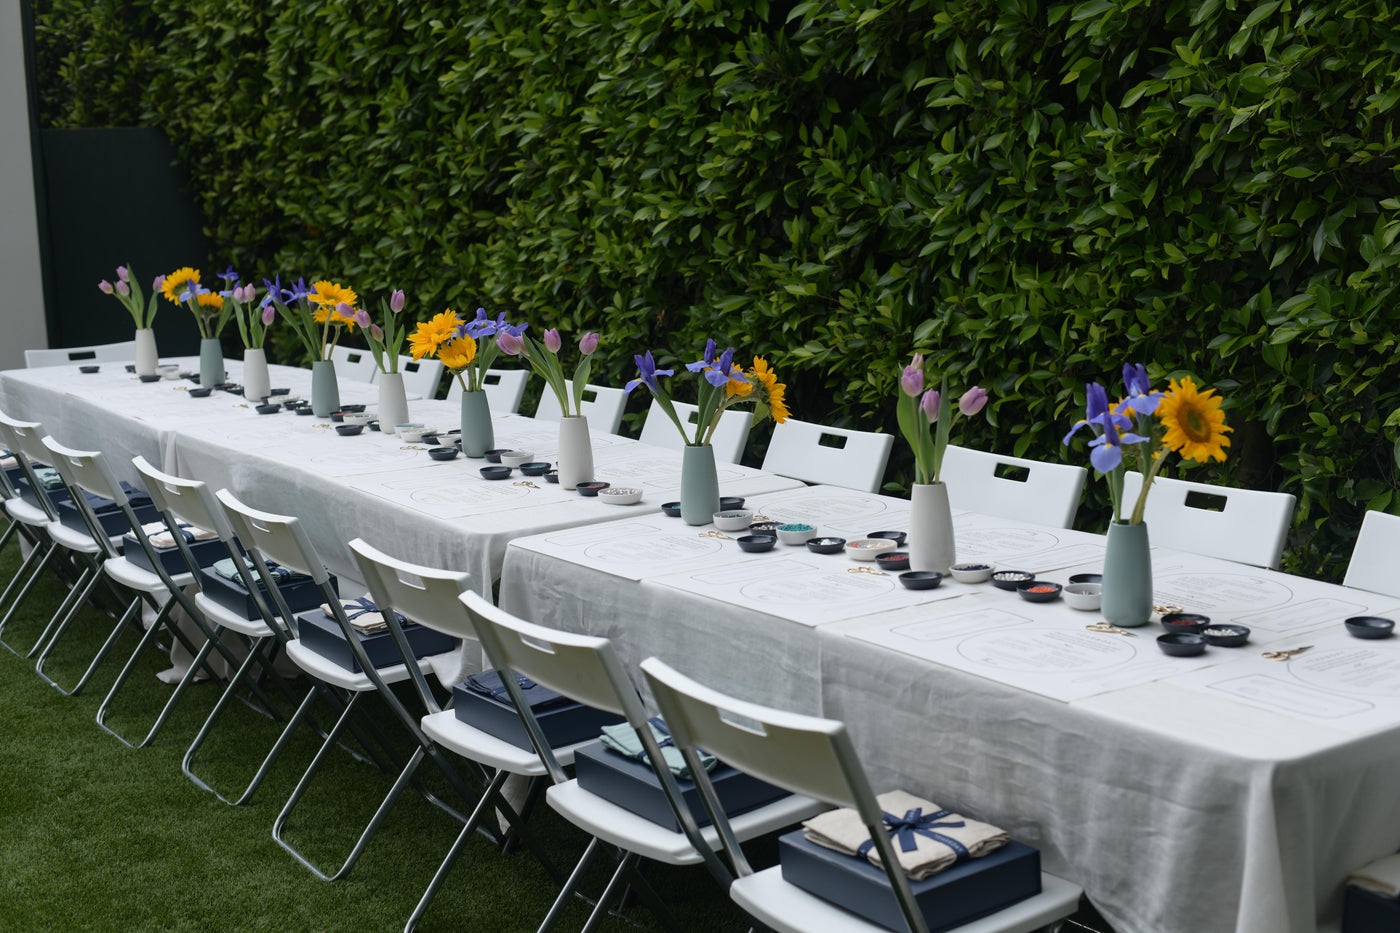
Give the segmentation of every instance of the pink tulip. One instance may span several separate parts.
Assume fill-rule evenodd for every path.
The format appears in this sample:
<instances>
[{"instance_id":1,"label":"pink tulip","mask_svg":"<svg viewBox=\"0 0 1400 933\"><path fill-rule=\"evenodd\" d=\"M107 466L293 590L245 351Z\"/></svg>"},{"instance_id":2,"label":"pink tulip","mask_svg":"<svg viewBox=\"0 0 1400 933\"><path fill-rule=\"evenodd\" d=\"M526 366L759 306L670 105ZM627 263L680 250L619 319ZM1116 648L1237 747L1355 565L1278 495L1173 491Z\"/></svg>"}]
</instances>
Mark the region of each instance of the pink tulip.
<instances>
[{"instance_id":1,"label":"pink tulip","mask_svg":"<svg viewBox=\"0 0 1400 933\"><path fill-rule=\"evenodd\" d=\"M117 273L120 281L129 282L129 270L124 266L119 266L117 269Z\"/></svg>"},{"instance_id":2,"label":"pink tulip","mask_svg":"<svg viewBox=\"0 0 1400 933\"><path fill-rule=\"evenodd\" d=\"M263 309L261 319L264 326L268 326L275 320L276 314L276 306L270 303Z\"/></svg>"},{"instance_id":3,"label":"pink tulip","mask_svg":"<svg viewBox=\"0 0 1400 933\"><path fill-rule=\"evenodd\" d=\"M497 335L497 344L500 351L512 356L517 356L523 351L523 341L518 337L508 332L503 331Z\"/></svg>"},{"instance_id":4,"label":"pink tulip","mask_svg":"<svg viewBox=\"0 0 1400 933\"><path fill-rule=\"evenodd\" d=\"M117 293L124 297L130 296L130 287L126 281L120 280L115 284L115 289Z\"/></svg>"},{"instance_id":5,"label":"pink tulip","mask_svg":"<svg viewBox=\"0 0 1400 933\"><path fill-rule=\"evenodd\" d=\"M963 394L959 401L959 408L964 416L972 416L977 414L986 404L988 400L988 394L985 389L974 385Z\"/></svg>"},{"instance_id":6,"label":"pink tulip","mask_svg":"<svg viewBox=\"0 0 1400 933\"><path fill-rule=\"evenodd\" d=\"M98 287L104 294L112 295L114 291L112 284L106 280L100 281Z\"/></svg>"},{"instance_id":7,"label":"pink tulip","mask_svg":"<svg viewBox=\"0 0 1400 933\"><path fill-rule=\"evenodd\" d=\"M158 275L153 281L151 290L159 292L163 289L166 276L164 275Z\"/></svg>"},{"instance_id":8,"label":"pink tulip","mask_svg":"<svg viewBox=\"0 0 1400 933\"><path fill-rule=\"evenodd\" d=\"M562 346L562 341L557 328L552 328L544 332L543 339L546 348L549 352L557 354L560 350Z\"/></svg>"},{"instance_id":9,"label":"pink tulip","mask_svg":"<svg viewBox=\"0 0 1400 933\"><path fill-rule=\"evenodd\" d=\"M599 345L600 335L595 332L588 332L580 339L579 346L580 352L584 355L590 355L594 353Z\"/></svg>"},{"instance_id":10,"label":"pink tulip","mask_svg":"<svg viewBox=\"0 0 1400 933\"><path fill-rule=\"evenodd\" d=\"M905 368L901 377L901 390L910 397L918 397L924 390L924 375L922 366L910 365Z\"/></svg>"},{"instance_id":11,"label":"pink tulip","mask_svg":"<svg viewBox=\"0 0 1400 933\"><path fill-rule=\"evenodd\" d=\"M376 324L371 324L369 327L369 332L374 340L382 343L384 336L382 328Z\"/></svg>"},{"instance_id":12,"label":"pink tulip","mask_svg":"<svg viewBox=\"0 0 1400 933\"><path fill-rule=\"evenodd\" d=\"M935 423L939 417L941 400L939 391L935 389L930 389L924 393L920 403L920 408L930 424Z\"/></svg>"},{"instance_id":13,"label":"pink tulip","mask_svg":"<svg viewBox=\"0 0 1400 933\"><path fill-rule=\"evenodd\" d=\"M365 309L361 308L354 316L356 323L363 327L369 327L371 323L370 317L368 313Z\"/></svg>"},{"instance_id":14,"label":"pink tulip","mask_svg":"<svg viewBox=\"0 0 1400 933\"><path fill-rule=\"evenodd\" d=\"M403 290L399 289L392 292L390 300L390 308L392 312L397 314L402 311L405 305L405 296Z\"/></svg>"}]
</instances>

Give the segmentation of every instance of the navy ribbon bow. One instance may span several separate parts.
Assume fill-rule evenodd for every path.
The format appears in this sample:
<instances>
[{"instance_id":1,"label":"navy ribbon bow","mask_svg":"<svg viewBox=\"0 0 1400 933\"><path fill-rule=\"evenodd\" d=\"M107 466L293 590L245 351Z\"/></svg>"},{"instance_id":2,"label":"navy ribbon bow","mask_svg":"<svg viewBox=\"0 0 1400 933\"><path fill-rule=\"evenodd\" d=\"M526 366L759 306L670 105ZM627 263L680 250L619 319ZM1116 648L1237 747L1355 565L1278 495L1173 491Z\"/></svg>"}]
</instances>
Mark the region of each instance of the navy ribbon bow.
<instances>
[{"instance_id":1,"label":"navy ribbon bow","mask_svg":"<svg viewBox=\"0 0 1400 933\"><path fill-rule=\"evenodd\" d=\"M959 861L971 857L968 849L959 841L951 837L931 831L936 828L960 828L965 826L964 820L937 822L955 814L945 809L926 815L920 807L908 810L901 818L882 810L883 821L887 830L898 840L903 852L913 852L917 847L916 835L937 841L952 849ZM867 840L857 849L857 854L864 857L874 845L873 840Z\"/></svg>"},{"instance_id":2,"label":"navy ribbon bow","mask_svg":"<svg viewBox=\"0 0 1400 933\"><path fill-rule=\"evenodd\" d=\"M352 621L363 615L376 613L380 611L375 603L367 597L362 597L348 602L342 601L342 605L347 615L347 620ZM396 620L402 624L406 621L405 617L395 611Z\"/></svg>"}]
</instances>

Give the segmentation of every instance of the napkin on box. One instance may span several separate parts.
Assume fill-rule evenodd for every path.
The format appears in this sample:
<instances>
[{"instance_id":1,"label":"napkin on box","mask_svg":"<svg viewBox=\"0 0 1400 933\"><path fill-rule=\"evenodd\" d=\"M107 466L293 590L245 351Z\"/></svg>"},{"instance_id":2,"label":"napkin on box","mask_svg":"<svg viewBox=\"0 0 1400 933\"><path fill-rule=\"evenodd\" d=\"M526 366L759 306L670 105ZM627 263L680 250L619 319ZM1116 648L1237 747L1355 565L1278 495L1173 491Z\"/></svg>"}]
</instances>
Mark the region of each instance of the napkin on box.
<instances>
[{"instance_id":1,"label":"napkin on box","mask_svg":"<svg viewBox=\"0 0 1400 933\"><path fill-rule=\"evenodd\" d=\"M1400 852L1377 860L1352 873L1348 879L1348 884L1387 898L1400 898Z\"/></svg>"},{"instance_id":2,"label":"napkin on box","mask_svg":"<svg viewBox=\"0 0 1400 933\"><path fill-rule=\"evenodd\" d=\"M163 520L142 524L142 530L148 537L152 546L161 549L174 547L176 542ZM215 537L215 533L184 522L179 522L178 526L182 532L187 543L208 540Z\"/></svg>"},{"instance_id":3,"label":"napkin on box","mask_svg":"<svg viewBox=\"0 0 1400 933\"><path fill-rule=\"evenodd\" d=\"M340 599L341 606L349 622L359 633L364 635L375 634L388 630L388 623L384 615L367 594L355 600ZM323 603L320 608L327 618L336 618L331 605ZM395 616L400 625L406 624L407 620L402 614L395 612Z\"/></svg>"}]
</instances>

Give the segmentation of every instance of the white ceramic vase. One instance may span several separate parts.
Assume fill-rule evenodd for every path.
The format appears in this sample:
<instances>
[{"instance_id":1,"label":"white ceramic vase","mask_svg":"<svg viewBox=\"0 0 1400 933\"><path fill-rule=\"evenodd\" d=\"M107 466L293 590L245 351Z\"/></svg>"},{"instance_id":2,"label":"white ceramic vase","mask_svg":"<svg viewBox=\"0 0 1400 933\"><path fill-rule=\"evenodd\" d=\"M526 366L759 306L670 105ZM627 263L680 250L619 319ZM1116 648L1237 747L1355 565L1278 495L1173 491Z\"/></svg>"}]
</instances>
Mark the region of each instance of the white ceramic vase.
<instances>
[{"instance_id":1,"label":"white ceramic vase","mask_svg":"<svg viewBox=\"0 0 1400 933\"><path fill-rule=\"evenodd\" d=\"M149 328L142 328L135 331L135 371L137 375L152 375L157 372L158 358L156 343L153 330Z\"/></svg>"},{"instance_id":2,"label":"white ceramic vase","mask_svg":"<svg viewBox=\"0 0 1400 933\"><path fill-rule=\"evenodd\" d=\"M566 490L574 490L579 483L592 481L594 477L594 468L590 434L586 416L563 417L560 423L558 438L558 467L559 485Z\"/></svg>"},{"instance_id":3,"label":"white ceramic vase","mask_svg":"<svg viewBox=\"0 0 1400 933\"><path fill-rule=\"evenodd\" d=\"M378 378L379 401L378 414L381 433L392 435L396 433L396 425L409 423L409 413L402 373L381 373Z\"/></svg>"},{"instance_id":4,"label":"white ceramic vase","mask_svg":"<svg viewBox=\"0 0 1400 933\"><path fill-rule=\"evenodd\" d=\"M911 509L907 543L910 570L929 571L947 574L951 565L956 561L955 539L947 488L943 483L914 484L911 491Z\"/></svg>"},{"instance_id":5,"label":"white ceramic vase","mask_svg":"<svg viewBox=\"0 0 1400 933\"><path fill-rule=\"evenodd\" d=\"M243 383L245 400L260 401L269 395L271 390L270 377L265 352L262 348L245 348L244 355Z\"/></svg>"}]
</instances>

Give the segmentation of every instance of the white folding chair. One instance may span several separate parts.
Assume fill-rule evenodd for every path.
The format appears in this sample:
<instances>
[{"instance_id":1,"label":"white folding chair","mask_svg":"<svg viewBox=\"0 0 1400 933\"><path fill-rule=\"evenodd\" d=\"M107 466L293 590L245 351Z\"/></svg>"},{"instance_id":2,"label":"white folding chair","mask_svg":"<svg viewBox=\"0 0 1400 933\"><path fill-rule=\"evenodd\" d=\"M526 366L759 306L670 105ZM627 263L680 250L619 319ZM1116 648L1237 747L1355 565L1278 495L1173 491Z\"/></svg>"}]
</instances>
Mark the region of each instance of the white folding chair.
<instances>
[{"instance_id":1,"label":"white folding chair","mask_svg":"<svg viewBox=\"0 0 1400 933\"><path fill-rule=\"evenodd\" d=\"M427 359L415 360L410 356L400 356L398 370L401 375L406 394L419 396L424 399L435 399L445 365L439 360ZM371 381L377 383L381 374L376 365Z\"/></svg>"},{"instance_id":2,"label":"white folding chair","mask_svg":"<svg viewBox=\"0 0 1400 933\"><path fill-rule=\"evenodd\" d=\"M893 445L893 435L826 426L789 418L782 423L776 424L762 466L763 470L811 483L830 484L872 492L878 492Z\"/></svg>"},{"instance_id":3,"label":"white folding chair","mask_svg":"<svg viewBox=\"0 0 1400 933\"><path fill-rule=\"evenodd\" d=\"M134 360L136 355L136 345L135 340L82 347L25 350L25 364L27 368L35 368L63 365L74 363L128 362Z\"/></svg>"},{"instance_id":4,"label":"white folding chair","mask_svg":"<svg viewBox=\"0 0 1400 933\"><path fill-rule=\"evenodd\" d=\"M518 412L530 373L529 369L511 370L488 369L483 380L483 389L486 393L491 411L495 414L512 414ZM455 378L450 380L446 398L450 402L459 400L463 392L461 384Z\"/></svg>"},{"instance_id":5,"label":"white folding chair","mask_svg":"<svg viewBox=\"0 0 1400 933\"><path fill-rule=\"evenodd\" d=\"M43 484L36 476L35 465L23 449L28 443L42 451L40 440L42 429L39 423L19 421L0 411L0 441L10 450L28 485L28 497L4 478L5 510L11 524L7 534L18 529L30 545L30 550L0 596L0 606L9 606L0 622L1 634L59 551L48 531L50 525L58 520L57 511ZM17 656L20 652L0 638L0 644ZM21 588L11 599L16 586ZM25 656L32 656L33 648Z\"/></svg>"},{"instance_id":6,"label":"white folding chair","mask_svg":"<svg viewBox=\"0 0 1400 933\"><path fill-rule=\"evenodd\" d=\"M538 754L554 783L545 794L550 806L593 837L541 926L542 933L554 923L587 870L601 842L614 847L617 865L584 928L591 931L625 881L647 902L669 928L674 928L665 905L636 867L641 857L679 866L704 863L720 884L727 886L733 877L714 853L718 843L715 826L699 827L664 759L640 699L611 643L607 639L561 632L518 619L473 592L461 596L488 659L497 668ZM526 677L578 702L625 717L637 734L681 829L676 832L591 793L566 776L557 750L551 749L512 672ZM733 819L733 833L748 840L795 823L823 809L814 800L791 794Z\"/></svg>"},{"instance_id":7,"label":"white folding chair","mask_svg":"<svg viewBox=\"0 0 1400 933\"><path fill-rule=\"evenodd\" d=\"M421 751L432 756L446 773L453 770L441 757L441 749L447 749L471 762L480 777L484 767L495 771L477 803L407 923L405 930L414 929L467 840L483 828L483 821L494 812L500 812L549 873L558 877L556 869L524 826L524 821L502 794L502 786L509 776L541 777L546 773L538 756L457 719L454 709L441 709L396 620L390 619L391 629L426 713L421 720ZM421 566L393 558L358 538L349 543L372 599L382 611L387 607L420 625L473 644L477 636L458 598L470 589L470 574ZM443 684L455 679L458 662L456 654L427 660ZM562 751L572 761L572 748Z\"/></svg>"},{"instance_id":8,"label":"white folding chair","mask_svg":"<svg viewBox=\"0 0 1400 933\"><path fill-rule=\"evenodd\" d=\"M1274 569L1279 565L1296 499L1292 494L1233 488L1159 477L1150 489L1144 515L1153 545ZM1125 473L1123 492L1125 511L1135 502L1142 485L1142 475L1134 470Z\"/></svg>"},{"instance_id":9,"label":"white folding chair","mask_svg":"<svg viewBox=\"0 0 1400 933\"><path fill-rule=\"evenodd\" d=\"M741 460L753 421L753 412L736 408L724 412L710 442L717 462L737 463ZM652 400L639 436L640 443L677 450L685 447L685 440L656 399ZM692 431L698 416L698 406L688 403L672 402L677 414Z\"/></svg>"},{"instance_id":10,"label":"white folding chair","mask_svg":"<svg viewBox=\"0 0 1400 933\"><path fill-rule=\"evenodd\" d=\"M299 628L297 618L288 608L281 592L269 578L265 560L270 558L281 566L311 578L331 611L361 671L354 671L306 647L298 637L285 643L289 658L319 686L338 700L341 713L273 823L273 839L321 880L334 881L349 873L414 775L426 752L417 717L409 713L388 685L406 680L412 675L404 664L378 668L370 661L331 584L330 576L298 518L257 510L239 501L227 488L217 492L237 536L267 584L268 591L283 619L294 632ZM286 824L345 728L350 727L367 751L379 758L379 765L387 770L386 757L375 753L384 744L374 738L373 722L351 725L362 697L376 692L419 743L419 747L399 770L399 775L340 867L325 872L284 837ZM297 728L309 706L306 701L286 726L278 744ZM429 799L458 816L457 812L428 794ZM308 703L318 690L313 686Z\"/></svg>"},{"instance_id":11,"label":"white folding chair","mask_svg":"<svg viewBox=\"0 0 1400 933\"><path fill-rule=\"evenodd\" d=\"M582 415L588 418L590 429L615 434L619 430L626 406L627 395L623 389L600 386L588 382L585 386L581 408ZM562 417L562 411L553 391L546 385L533 418L543 421L559 421ZM572 392L572 380L565 380L566 390Z\"/></svg>"},{"instance_id":12,"label":"white folding chair","mask_svg":"<svg viewBox=\"0 0 1400 933\"><path fill-rule=\"evenodd\" d=\"M1366 512L1347 568L1344 585L1400 598L1400 516L1371 510Z\"/></svg>"},{"instance_id":13,"label":"white folding chair","mask_svg":"<svg viewBox=\"0 0 1400 933\"><path fill-rule=\"evenodd\" d=\"M333 364L338 380L350 382L374 383L378 370L371 350L337 345L331 348L330 358Z\"/></svg>"},{"instance_id":14,"label":"white folding chair","mask_svg":"<svg viewBox=\"0 0 1400 933\"><path fill-rule=\"evenodd\" d=\"M950 505L954 508L1060 528L1072 528L1088 472L1084 467L1019 458L948 445L941 464L940 479L947 484Z\"/></svg>"},{"instance_id":15,"label":"white folding chair","mask_svg":"<svg viewBox=\"0 0 1400 933\"><path fill-rule=\"evenodd\" d=\"M721 808L695 749L699 746L739 768L772 783L833 805L855 809L868 830L909 933L927 933L927 926L893 850L883 816L843 722L795 714L738 700L689 679L653 657L642 662L641 668L674 741L697 776L699 791L726 851L739 876L729 890L731 898L748 913L779 933L875 933L886 929L784 881L780 865L755 874L740 847L738 834ZM1042 871L1042 891L1038 895L956 928L961 933L1027 933L1066 918L1076 910L1082 892L1079 887Z\"/></svg>"}]
</instances>

